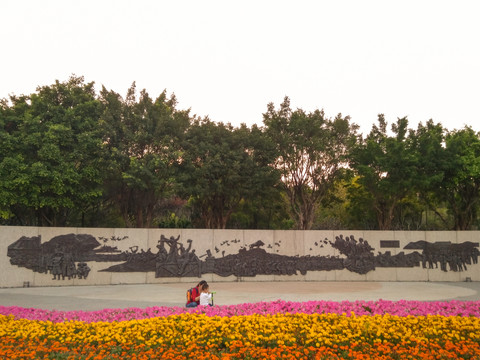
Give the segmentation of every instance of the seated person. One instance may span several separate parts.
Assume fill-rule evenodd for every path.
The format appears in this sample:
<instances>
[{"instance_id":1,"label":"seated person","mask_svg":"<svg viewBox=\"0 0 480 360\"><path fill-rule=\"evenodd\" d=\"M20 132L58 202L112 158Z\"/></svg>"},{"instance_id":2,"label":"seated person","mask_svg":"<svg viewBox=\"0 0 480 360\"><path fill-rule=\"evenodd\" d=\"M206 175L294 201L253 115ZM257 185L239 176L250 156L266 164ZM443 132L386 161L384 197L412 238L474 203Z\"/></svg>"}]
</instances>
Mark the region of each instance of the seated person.
<instances>
[{"instance_id":1,"label":"seated person","mask_svg":"<svg viewBox=\"0 0 480 360\"><path fill-rule=\"evenodd\" d=\"M187 300L186 307L195 307L199 305L200 301L200 294L202 286L207 283L204 279L197 284L197 286L191 289L187 292ZM190 297L189 295L190 292Z\"/></svg>"},{"instance_id":2,"label":"seated person","mask_svg":"<svg viewBox=\"0 0 480 360\"><path fill-rule=\"evenodd\" d=\"M202 288L200 296L200 305L203 306L213 306L212 302L211 304L212 297L212 293L209 292L209 285L206 283L202 285Z\"/></svg>"}]
</instances>

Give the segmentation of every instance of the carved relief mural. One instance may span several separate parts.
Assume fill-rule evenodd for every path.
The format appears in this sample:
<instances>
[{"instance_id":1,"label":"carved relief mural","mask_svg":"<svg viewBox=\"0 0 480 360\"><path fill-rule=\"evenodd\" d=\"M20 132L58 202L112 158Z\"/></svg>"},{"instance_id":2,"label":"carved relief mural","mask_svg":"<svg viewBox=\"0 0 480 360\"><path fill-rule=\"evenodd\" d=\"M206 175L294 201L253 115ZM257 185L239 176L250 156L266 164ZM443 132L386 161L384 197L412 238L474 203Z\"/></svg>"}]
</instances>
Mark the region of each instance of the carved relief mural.
<instances>
[{"instance_id":1,"label":"carved relief mural","mask_svg":"<svg viewBox=\"0 0 480 360\"><path fill-rule=\"evenodd\" d=\"M95 259L95 250L100 244L93 236L81 234L78 235L72 234L56 236L49 241L42 244L40 236L30 237L22 237L8 247L7 255L10 259L11 264L27 268L40 273L48 273L52 275L54 280L62 280L75 278L86 279L90 271L87 262Z\"/></svg>"},{"instance_id":2,"label":"carved relief mural","mask_svg":"<svg viewBox=\"0 0 480 360\"><path fill-rule=\"evenodd\" d=\"M479 244L471 242L455 244L448 242L440 242L430 243L425 241L409 242L399 253L392 255L390 248L399 248L399 242L394 240L380 240L380 250L375 255L375 249L364 239L340 235L331 240L326 238L315 241L315 247L335 249L336 255L312 255L314 249L310 248L311 254L290 256L278 254L279 242L267 245L261 240L257 240L248 245L241 246L237 253L227 253L222 249L238 243L239 239L227 240L199 255L193 247L193 239L180 239L180 235L167 237L162 234L158 240L155 251L145 250L137 245L129 246L127 250L119 250L117 245L129 237L96 237L86 234L67 234L54 237L42 244L40 236L30 237L22 237L8 246L7 256L10 257L10 263L40 273L50 274L55 281L75 278L86 279L91 270L88 264L92 262L103 262L115 263L99 271L105 272L154 272L156 278L181 277L200 277L204 274L215 274L222 276L253 277L257 275L282 275L305 274L309 271L325 271L346 269L357 274L365 274L381 267L394 267L399 268L418 267L456 272L467 270L467 267L478 264Z\"/></svg>"}]
</instances>

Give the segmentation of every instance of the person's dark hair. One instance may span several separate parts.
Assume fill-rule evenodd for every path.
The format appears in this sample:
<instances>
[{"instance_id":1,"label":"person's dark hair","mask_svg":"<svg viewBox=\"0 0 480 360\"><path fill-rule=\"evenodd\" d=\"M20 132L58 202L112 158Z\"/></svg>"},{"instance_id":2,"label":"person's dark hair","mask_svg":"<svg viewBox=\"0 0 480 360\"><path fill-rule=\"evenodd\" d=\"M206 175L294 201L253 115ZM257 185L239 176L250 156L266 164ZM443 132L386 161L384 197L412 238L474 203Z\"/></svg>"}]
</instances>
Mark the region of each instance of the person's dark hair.
<instances>
[{"instance_id":1,"label":"person's dark hair","mask_svg":"<svg viewBox=\"0 0 480 360\"><path fill-rule=\"evenodd\" d=\"M204 284L207 284L207 281L203 280L199 282L197 286L199 288L203 287Z\"/></svg>"},{"instance_id":2,"label":"person's dark hair","mask_svg":"<svg viewBox=\"0 0 480 360\"><path fill-rule=\"evenodd\" d=\"M204 291L204 290L208 290L209 286L207 282L205 282L202 286L201 290Z\"/></svg>"}]
</instances>

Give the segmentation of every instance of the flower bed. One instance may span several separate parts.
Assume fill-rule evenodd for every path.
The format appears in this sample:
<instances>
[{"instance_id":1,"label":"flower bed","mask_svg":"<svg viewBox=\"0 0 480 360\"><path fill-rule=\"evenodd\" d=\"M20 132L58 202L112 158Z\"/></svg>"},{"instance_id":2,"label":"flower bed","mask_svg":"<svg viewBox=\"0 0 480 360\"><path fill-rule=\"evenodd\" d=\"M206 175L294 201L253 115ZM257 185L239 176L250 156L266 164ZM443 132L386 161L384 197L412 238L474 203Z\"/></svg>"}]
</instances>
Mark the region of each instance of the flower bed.
<instances>
[{"instance_id":1,"label":"flower bed","mask_svg":"<svg viewBox=\"0 0 480 360\"><path fill-rule=\"evenodd\" d=\"M41 320L54 322L77 321L82 321L87 323L101 321L107 322L145 319L149 318L185 314L204 314L208 316L218 316L225 317L260 314L269 315L290 313L319 314L327 313L344 314L348 316L353 313L358 316L363 315L376 315L419 316L433 315L452 316L469 316L480 317L480 301L436 301L432 302L410 301L403 300L399 301L345 301L341 302L325 301L291 302L278 300L271 302L248 303L237 305L191 308L179 307L152 307L146 308L106 309L99 311L55 311L32 308L10 307L0 306L0 315L12 315L17 319Z\"/></svg>"},{"instance_id":2,"label":"flower bed","mask_svg":"<svg viewBox=\"0 0 480 360\"><path fill-rule=\"evenodd\" d=\"M0 306L0 358L15 359L153 359L157 358L172 359L263 359L267 358L310 359L476 359L480 358L480 302L416 302L408 301L390 302L386 301L366 302L310 302L298 303L278 301L274 302L192 309L161 307L142 309L109 309L93 312L63 312Z\"/></svg>"}]
</instances>

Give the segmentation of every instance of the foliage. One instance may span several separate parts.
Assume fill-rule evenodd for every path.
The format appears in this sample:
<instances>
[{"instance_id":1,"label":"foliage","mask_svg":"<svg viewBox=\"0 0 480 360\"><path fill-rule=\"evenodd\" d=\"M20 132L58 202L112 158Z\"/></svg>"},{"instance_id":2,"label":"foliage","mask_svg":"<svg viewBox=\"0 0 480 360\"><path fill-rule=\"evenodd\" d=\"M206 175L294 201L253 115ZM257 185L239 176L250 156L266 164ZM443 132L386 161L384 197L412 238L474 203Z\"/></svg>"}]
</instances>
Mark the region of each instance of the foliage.
<instances>
[{"instance_id":1,"label":"foliage","mask_svg":"<svg viewBox=\"0 0 480 360\"><path fill-rule=\"evenodd\" d=\"M135 83L128 90L125 100L118 94L103 88L100 94L100 100L103 106L102 122L105 148L106 180L107 200L118 208L127 227L151 227L160 201L169 197L172 193L175 181L175 166L179 156L179 145L182 136L189 125L188 111L176 111L176 99L174 95L167 99L166 90L160 94L155 100L151 99L146 91L142 90L137 101Z\"/></svg>"},{"instance_id":2,"label":"foliage","mask_svg":"<svg viewBox=\"0 0 480 360\"><path fill-rule=\"evenodd\" d=\"M345 177L347 156L349 148L356 140L356 126L350 124L349 117L342 117L340 113L333 120L326 117L323 111L317 109L312 113L306 113L303 109L291 110L289 97L285 97L279 109L275 110L273 103L268 104L267 111L263 116L267 134L275 145L277 150L276 158L272 164L274 168L280 171L284 188L290 202L291 215L295 221L297 229L310 229L313 223L316 210L324 198L328 196L336 181Z\"/></svg>"},{"instance_id":3,"label":"foliage","mask_svg":"<svg viewBox=\"0 0 480 360\"><path fill-rule=\"evenodd\" d=\"M448 132L439 124L429 121L425 126L419 124L417 131L411 135L417 149L418 165L417 184L416 188L422 201L443 223L446 228L457 230L467 230L478 226L478 218L480 179L479 175L480 161L480 139L478 134L468 127ZM448 213L443 212L443 208L448 209Z\"/></svg>"},{"instance_id":4,"label":"foliage","mask_svg":"<svg viewBox=\"0 0 480 360\"><path fill-rule=\"evenodd\" d=\"M372 194L368 192L363 183L359 182L359 177L355 176L347 185L347 192L346 209L348 217L349 228L357 229L374 230L378 228L377 216L372 205L374 200Z\"/></svg>"},{"instance_id":5,"label":"foliage","mask_svg":"<svg viewBox=\"0 0 480 360\"><path fill-rule=\"evenodd\" d=\"M207 118L203 119L199 118L194 120L186 135L183 145L180 164L181 173L179 177L183 196L189 198L199 221L196 225L208 228L226 228L228 221L243 199L253 199L268 192L270 187L275 185L277 178L275 174L268 165L269 158L268 148L263 141L262 135L257 128L249 129L244 125L239 128L233 128L230 124L214 123Z\"/></svg>"},{"instance_id":6,"label":"foliage","mask_svg":"<svg viewBox=\"0 0 480 360\"><path fill-rule=\"evenodd\" d=\"M431 120L419 124L416 130L409 129L407 118L398 118L389 131L383 114L364 140L357 135L357 126L340 114L330 120L321 109L308 113L301 109L292 110L287 96L277 110L272 103L268 104L263 127L216 123L207 118L191 117L188 110L178 110L175 95L167 96L166 90L153 99L144 89L137 94L134 82L125 97L104 88L96 95L93 83L85 83L84 78L73 75L66 81L38 87L35 93L0 99L0 225L117 227L185 227L283 229L383 229L414 230L477 229L479 225L480 169L480 135L468 127L458 130L448 131Z\"/></svg>"},{"instance_id":7,"label":"foliage","mask_svg":"<svg viewBox=\"0 0 480 360\"><path fill-rule=\"evenodd\" d=\"M350 218L347 208L348 201L347 198L347 194L348 184L354 180L351 178L336 182L332 188L332 190L322 201L321 205L317 210L315 214L315 218L312 229L317 230L327 230L350 229L356 229L356 226L351 227Z\"/></svg>"},{"instance_id":8,"label":"foliage","mask_svg":"<svg viewBox=\"0 0 480 360\"><path fill-rule=\"evenodd\" d=\"M294 225L287 212L287 201L285 197L277 187L271 187L269 192L261 197L243 199L229 220L227 227L241 229L263 229L286 230L292 229Z\"/></svg>"},{"instance_id":9,"label":"foliage","mask_svg":"<svg viewBox=\"0 0 480 360\"><path fill-rule=\"evenodd\" d=\"M15 223L25 225L35 225L61 226L67 225L68 214L73 209L89 210L96 202L102 192L99 161L101 146L101 136L98 125L100 105L95 96L93 83L85 84L83 77L72 76L68 81L38 88L37 92L28 96L10 97L10 105L5 99L2 103L2 152L0 159L0 205L2 218L14 218Z\"/></svg>"},{"instance_id":10,"label":"foliage","mask_svg":"<svg viewBox=\"0 0 480 360\"><path fill-rule=\"evenodd\" d=\"M398 119L396 123L392 124L392 136L387 134L387 123L383 115L378 116L378 126L374 125L365 140L358 143L352 152L350 165L355 171L358 176L356 182L360 187L350 187L350 204L356 204L350 208L359 209L366 207L372 209L375 213L379 230L388 230L392 229L396 209L400 203L414 188L416 173L416 160L415 151L407 136L408 119L404 118Z\"/></svg>"},{"instance_id":11,"label":"foliage","mask_svg":"<svg viewBox=\"0 0 480 360\"><path fill-rule=\"evenodd\" d=\"M173 211L169 216L165 216L164 218L160 218L158 221L158 227L161 228L191 228L191 222L187 219L178 217Z\"/></svg>"},{"instance_id":12,"label":"foliage","mask_svg":"<svg viewBox=\"0 0 480 360\"><path fill-rule=\"evenodd\" d=\"M473 225L477 226L480 195L480 141L479 134L474 132L469 126L464 128L450 132L446 135L445 144L444 178L437 192L437 196L446 202L454 220L453 230L468 230Z\"/></svg>"}]
</instances>

